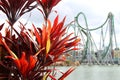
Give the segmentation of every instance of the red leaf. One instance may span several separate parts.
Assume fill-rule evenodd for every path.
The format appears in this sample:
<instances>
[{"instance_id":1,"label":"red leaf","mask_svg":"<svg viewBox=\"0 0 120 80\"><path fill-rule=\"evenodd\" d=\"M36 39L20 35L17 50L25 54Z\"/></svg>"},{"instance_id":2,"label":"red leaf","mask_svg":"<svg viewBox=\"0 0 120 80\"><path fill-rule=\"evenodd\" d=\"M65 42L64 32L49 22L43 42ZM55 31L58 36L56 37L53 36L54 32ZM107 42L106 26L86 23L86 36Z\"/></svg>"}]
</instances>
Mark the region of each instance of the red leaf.
<instances>
[{"instance_id":1,"label":"red leaf","mask_svg":"<svg viewBox=\"0 0 120 80\"><path fill-rule=\"evenodd\" d=\"M39 33L35 27L33 24L33 26L36 38L39 44L41 44L41 38Z\"/></svg>"},{"instance_id":2,"label":"red leaf","mask_svg":"<svg viewBox=\"0 0 120 80\"><path fill-rule=\"evenodd\" d=\"M75 70L75 69L76 68L72 67L62 75L58 80L64 80L69 74Z\"/></svg>"},{"instance_id":3,"label":"red leaf","mask_svg":"<svg viewBox=\"0 0 120 80\"><path fill-rule=\"evenodd\" d=\"M55 77L51 75L48 76L53 80L58 80L54 78Z\"/></svg>"},{"instance_id":4,"label":"red leaf","mask_svg":"<svg viewBox=\"0 0 120 80\"><path fill-rule=\"evenodd\" d=\"M0 24L0 30L3 28L4 24L4 22L1 26Z\"/></svg>"},{"instance_id":5,"label":"red leaf","mask_svg":"<svg viewBox=\"0 0 120 80\"><path fill-rule=\"evenodd\" d=\"M51 31L52 34L55 30L56 30L58 22L59 16L57 16L54 21L53 27Z\"/></svg>"}]
</instances>

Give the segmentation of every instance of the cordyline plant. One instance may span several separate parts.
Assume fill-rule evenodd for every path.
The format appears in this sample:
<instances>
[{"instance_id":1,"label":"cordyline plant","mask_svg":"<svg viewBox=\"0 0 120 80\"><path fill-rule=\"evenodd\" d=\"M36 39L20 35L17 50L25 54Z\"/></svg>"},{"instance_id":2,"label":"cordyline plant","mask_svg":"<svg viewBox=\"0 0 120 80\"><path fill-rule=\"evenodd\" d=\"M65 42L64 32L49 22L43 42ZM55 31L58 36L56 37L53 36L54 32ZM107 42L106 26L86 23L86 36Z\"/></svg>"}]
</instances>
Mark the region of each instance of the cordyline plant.
<instances>
[{"instance_id":1,"label":"cordyline plant","mask_svg":"<svg viewBox=\"0 0 120 80\"><path fill-rule=\"evenodd\" d=\"M4 13L5 13L10 23L13 25L21 16L27 12L28 12L32 10L36 7L36 3L35 2L34 4L35 0L0 0L0 10Z\"/></svg>"},{"instance_id":2,"label":"cordyline plant","mask_svg":"<svg viewBox=\"0 0 120 80\"><path fill-rule=\"evenodd\" d=\"M43 24L42 28L35 27L35 26L36 25L32 24L33 30L31 29L26 29L26 27L20 21L20 26L17 27L20 28L20 32L17 31L13 26L16 21L25 13L30 11L34 8L37 8L36 5L32 6L30 5L32 4L36 1L34 0L1 0L0 3L0 9L7 15L8 21L8 22L15 33L16 34L11 34L11 29L7 28L6 28L5 32L5 36L2 36L2 33L0 33L0 79L3 80L46 80L49 78L51 78L53 80L63 80L76 68L71 68L67 71L65 73L61 72L59 73L62 73L62 76L56 79L55 76L55 71L58 69L53 68L53 69L49 67L54 63L55 63L59 61L64 61L61 57L62 55L71 50L76 50L78 49L74 47L77 46L80 40L76 37L71 37L72 33L68 35L66 35L66 31L67 27L64 26L65 18L61 21L59 21L59 16L56 16L52 25L51 21L48 18L49 15L52 9L60 0L37 0L36 3L41 6L42 10L38 9L38 10L42 11L42 14L44 14L45 20L45 24ZM3 26L4 28L4 22L0 27L2 29ZM13 15L14 13L14 17Z\"/></svg>"},{"instance_id":3,"label":"cordyline plant","mask_svg":"<svg viewBox=\"0 0 120 80\"><path fill-rule=\"evenodd\" d=\"M58 4L61 0L37 0L39 5L43 8L41 9L39 9L42 13L45 20L47 20L51 12L52 8Z\"/></svg>"}]
</instances>

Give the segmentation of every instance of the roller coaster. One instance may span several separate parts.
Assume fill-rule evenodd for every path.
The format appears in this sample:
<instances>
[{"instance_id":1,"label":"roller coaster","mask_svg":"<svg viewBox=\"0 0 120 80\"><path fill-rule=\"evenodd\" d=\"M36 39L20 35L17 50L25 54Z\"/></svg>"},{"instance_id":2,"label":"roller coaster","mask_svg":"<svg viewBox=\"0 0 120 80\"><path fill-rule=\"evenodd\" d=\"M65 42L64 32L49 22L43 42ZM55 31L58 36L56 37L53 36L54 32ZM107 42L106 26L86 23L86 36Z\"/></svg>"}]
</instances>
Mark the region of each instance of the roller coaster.
<instances>
[{"instance_id":1,"label":"roller coaster","mask_svg":"<svg viewBox=\"0 0 120 80\"><path fill-rule=\"evenodd\" d=\"M75 18L74 22L70 24L68 28L68 33L71 29L72 30L74 31L74 35L80 37L81 39L81 44L77 46L82 49L77 51L73 51L71 54L74 60L80 61L81 65L82 63L91 64L120 64L120 51L118 47L117 42L115 30L114 23L114 16L111 12L109 13L108 14L107 18L103 24L98 27L94 28L89 28L87 21L87 19L84 13L82 12L80 12ZM85 25L86 26L81 26L80 21L81 23L80 19L81 17L83 18ZM97 34L97 36L94 35Z\"/></svg>"}]
</instances>

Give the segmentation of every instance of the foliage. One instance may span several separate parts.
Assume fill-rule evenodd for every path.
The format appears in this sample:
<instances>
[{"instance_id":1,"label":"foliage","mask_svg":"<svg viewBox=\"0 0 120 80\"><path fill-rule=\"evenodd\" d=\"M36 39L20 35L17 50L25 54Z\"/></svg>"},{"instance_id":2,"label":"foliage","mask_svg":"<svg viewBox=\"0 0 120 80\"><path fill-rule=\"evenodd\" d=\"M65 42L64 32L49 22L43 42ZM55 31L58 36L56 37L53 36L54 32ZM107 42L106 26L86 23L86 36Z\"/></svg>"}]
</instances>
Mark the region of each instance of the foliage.
<instances>
[{"instance_id":1,"label":"foliage","mask_svg":"<svg viewBox=\"0 0 120 80\"><path fill-rule=\"evenodd\" d=\"M74 47L77 46L80 40L76 37L71 37L72 33L68 35L66 35L66 31L67 27L64 26L65 18L61 21L59 21L59 17L58 14L54 20L53 25L52 23L48 18L50 13L51 13L52 8L58 4L61 0L36 0L38 1L32 0L0 0L0 10L7 16L9 25L12 28L6 28L5 34L7 35L3 36L1 32L0 35L0 68L3 70L0 70L0 79L13 80L47 80L49 76L52 80L58 80L55 78L55 73L56 69L54 67L53 69L49 68L52 64L57 62L60 61L65 61L60 56L71 50L76 50L78 49ZM45 24L43 24L42 28L36 27L33 23L32 26L34 30L30 29L26 29L26 26L20 22L20 26L17 27L20 28L20 32L16 30L13 26L16 21L24 14L34 9L35 8L39 8L36 6L40 6L41 8L42 9L37 9L41 11L45 19ZM64 80L75 68L72 67L67 71L64 74L62 71L62 76L59 78L57 79L60 80ZM4 28L4 22L0 27L2 29L3 26Z\"/></svg>"}]
</instances>

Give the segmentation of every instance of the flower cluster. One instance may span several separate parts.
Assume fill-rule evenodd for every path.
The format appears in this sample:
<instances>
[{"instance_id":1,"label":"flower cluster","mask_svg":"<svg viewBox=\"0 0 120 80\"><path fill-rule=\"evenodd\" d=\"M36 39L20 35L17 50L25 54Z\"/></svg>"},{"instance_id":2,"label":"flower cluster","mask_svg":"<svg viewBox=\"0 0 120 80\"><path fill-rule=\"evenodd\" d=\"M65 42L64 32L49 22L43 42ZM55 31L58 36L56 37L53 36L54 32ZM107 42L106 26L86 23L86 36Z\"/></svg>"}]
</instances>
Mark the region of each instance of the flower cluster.
<instances>
[{"instance_id":1,"label":"flower cluster","mask_svg":"<svg viewBox=\"0 0 120 80\"><path fill-rule=\"evenodd\" d=\"M74 69L75 68L71 68L66 72L61 74L63 74L60 78L56 79L54 76L54 71L57 69L53 68L53 69L49 68L50 65L59 61L63 61L64 60L60 58L61 56L62 55L71 50L76 50L78 49L74 46L77 46L80 41L76 36L74 37L70 36L73 34L66 35L66 31L67 27L64 26L65 19L64 17L62 21L59 21L59 16L57 15L53 22L53 25L49 18L48 18L51 12L52 8L58 4L61 0L0 0L0 10L7 16L9 25L12 28L6 28L5 32L5 36L2 35L2 33L0 33L0 70L0 78L1 80L6 78L8 80L47 80L49 76L52 80L62 80L70 74ZM33 29L26 29L26 27L21 23L23 22L19 22L20 24L19 29L20 27L20 32L16 30L13 26L16 21L24 14L27 12L29 12L35 8L39 8L36 6L40 6L41 8L39 9L42 13L45 19L45 24L43 24L42 28L36 27L33 23L32 25ZM4 23L0 26L0 30L4 27ZM15 34L10 34L14 31Z\"/></svg>"}]
</instances>

